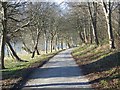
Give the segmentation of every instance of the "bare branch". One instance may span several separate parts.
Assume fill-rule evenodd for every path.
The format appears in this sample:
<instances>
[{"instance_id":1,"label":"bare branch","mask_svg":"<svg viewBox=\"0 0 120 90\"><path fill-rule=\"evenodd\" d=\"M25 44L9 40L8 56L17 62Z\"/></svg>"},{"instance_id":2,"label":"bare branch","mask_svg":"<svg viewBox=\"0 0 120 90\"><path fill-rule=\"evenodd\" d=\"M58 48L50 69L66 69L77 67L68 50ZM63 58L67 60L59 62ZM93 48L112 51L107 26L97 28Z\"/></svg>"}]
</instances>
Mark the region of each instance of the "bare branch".
<instances>
[{"instance_id":1,"label":"bare branch","mask_svg":"<svg viewBox=\"0 0 120 90\"><path fill-rule=\"evenodd\" d=\"M9 16L8 18L17 22L21 22L21 21Z\"/></svg>"}]
</instances>

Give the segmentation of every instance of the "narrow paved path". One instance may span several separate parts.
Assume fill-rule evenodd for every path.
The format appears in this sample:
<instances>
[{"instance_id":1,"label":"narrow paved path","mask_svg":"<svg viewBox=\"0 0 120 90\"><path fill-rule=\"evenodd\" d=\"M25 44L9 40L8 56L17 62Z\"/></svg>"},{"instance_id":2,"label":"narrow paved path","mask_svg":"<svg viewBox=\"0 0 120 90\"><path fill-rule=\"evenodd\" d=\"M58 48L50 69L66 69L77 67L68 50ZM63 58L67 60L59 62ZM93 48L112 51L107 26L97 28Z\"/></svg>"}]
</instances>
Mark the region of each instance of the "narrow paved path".
<instances>
[{"instance_id":1,"label":"narrow paved path","mask_svg":"<svg viewBox=\"0 0 120 90\"><path fill-rule=\"evenodd\" d=\"M35 70L33 74L29 77L29 81L25 84L23 89L30 88L90 88L90 86L87 79L83 76L80 69L75 62L71 55L71 53L72 49L68 49L70 50L66 50L61 52L57 55L52 58L49 62L42 67Z\"/></svg>"}]
</instances>

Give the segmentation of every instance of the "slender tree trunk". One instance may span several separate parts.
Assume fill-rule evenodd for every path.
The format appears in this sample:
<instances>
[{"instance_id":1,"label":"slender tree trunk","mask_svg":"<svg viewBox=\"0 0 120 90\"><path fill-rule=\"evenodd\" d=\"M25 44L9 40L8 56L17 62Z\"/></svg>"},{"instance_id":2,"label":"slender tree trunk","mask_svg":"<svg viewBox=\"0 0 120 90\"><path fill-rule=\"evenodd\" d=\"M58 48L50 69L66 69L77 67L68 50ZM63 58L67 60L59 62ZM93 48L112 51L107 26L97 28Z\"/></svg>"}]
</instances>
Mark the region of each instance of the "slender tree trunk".
<instances>
[{"instance_id":1,"label":"slender tree trunk","mask_svg":"<svg viewBox=\"0 0 120 90\"><path fill-rule=\"evenodd\" d=\"M32 54L32 57L30 58L34 58L35 54L36 51L38 56L39 54L40 56L40 54L37 47L38 44L37 43Z\"/></svg>"},{"instance_id":2,"label":"slender tree trunk","mask_svg":"<svg viewBox=\"0 0 120 90\"><path fill-rule=\"evenodd\" d=\"M97 22L97 3L93 2L94 10L94 12L92 16L91 6L90 8L90 3L88 2L89 11L91 19L93 32L94 42L95 40L96 45L99 45L99 43L97 35L97 26L96 28Z\"/></svg>"},{"instance_id":3,"label":"slender tree trunk","mask_svg":"<svg viewBox=\"0 0 120 90\"><path fill-rule=\"evenodd\" d=\"M40 54L37 47L38 45L38 40L35 46L33 51L31 59L32 58L34 58L35 54L36 51L38 56L39 54L40 56Z\"/></svg>"},{"instance_id":4,"label":"slender tree trunk","mask_svg":"<svg viewBox=\"0 0 120 90\"><path fill-rule=\"evenodd\" d=\"M81 32L79 32L79 36L83 44L84 42L85 44L84 36L83 38L83 33Z\"/></svg>"},{"instance_id":5,"label":"slender tree trunk","mask_svg":"<svg viewBox=\"0 0 120 90\"><path fill-rule=\"evenodd\" d=\"M66 50L68 48L67 41L66 41L65 45L66 43Z\"/></svg>"},{"instance_id":6,"label":"slender tree trunk","mask_svg":"<svg viewBox=\"0 0 120 90\"><path fill-rule=\"evenodd\" d=\"M88 43L86 30L84 27L84 38L86 45Z\"/></svg>"},{"instance_id":7,"label":"slender tree trunk","mask_svg":"<svg viewBox=\"0 0 120 90\"><path fill-rule=\"evenodd\" d=\"M93 20L93 26L94 28L93 33L94 39L97 45L99 45L99 43L97 35L97 3L93 2L94 9Z\"/></svg>"},{"instance_id":8,"label":"slender tree trunk","mask_svg":"<svg viewBox=\"0 0 120 90\"><path fill-rule=\"evenodd\" d=\"M22 41L24 46L24 50L29 53L33 53L32 52L27 46L24 41Z\"/></svg>"},{"instance_id":9,"label":"slender tree trunk","mask_svg":"<svg viewBox=\"0 0 120 90\"><path fill-rule=\"evenodd\" d=\"M67 44L68 44L68 48L71 48L69 41Z\"/></svg>"},{"instance_id":10,"label":"slender tree trunk","mask_svg":"<svg viewBox=\"0 0 120 90\"><path fill-rule=\"evenodd\" d=\"M58 44L60 44L59 35L56 37L58 38L58 42L57 49L59 50L60 49L60 45Z\"/></svg>"},{"instance_id":11,"label":"slender tree trunk","mask_svg":"<svg viewBox=\"0 0 120 90\"><path fill-rule=\"evenodd\" d=\"M37 37L36 41L32 55L31 59L32 57L33 59L35 55L35 51L37 51L37 55L41 55L40 54L38 50L38 45L40 34L40 33L37 28Z\"/></svg>"},{"instance_id":12,"label":"slender tree trunk","mask_svg":"<svg viewBox=\"0 0 120 90\"><path fill-rule=\"evenodd\" d=\"M13 55L16 59L18 61L24 61L20 59L22 58L19 58L17 54L10 43L9 40L6 40L6 44L7 43L9 47L12 52Z\"/></svg>"},{"instance_id":13,"label":"slender tree trunk","mask_svg":"<svg viewBox=\"0 0 120 90\"><path fill-rule=\"evenodd\" d=\"M92 27L90 23L90 44L92 44L93 40L93 36Z\"/></svg>"},{"instance_id":14,"label":"slender tree trunk","mask_svg":"<svg viewBox=\"0 0 120 90\"><path fill-rule=\"evenodd\" d=\"M37 48L36 52L37 50L37 55L41 55L40 54L38 50Z\"/></svg>"},{"instance_id":15,"label":"slender tree trunk","mask_svg":"<svg viewBox=\"0 0 120 90\"><path fill-rule=\"evenodd\" d=\"M6 45L7 48L10 56L14 59L15 59L11 51L10 50L8 45Z\"/></svg>"},{"instance_id":16,"label":"slender tree trunk","mask_svg":"<svg viewBox=\"0 0 120 90\"><path fill-rule=\"evenodd\" d=\"M47 54L48 52L48 38L46 41L46 47L45 50Z\"/></svg>"},{"instance_id":17,"label":"slender tree trunk","mask_svg":"<svg viewBox=\"0 0 120 90\"><path fill-rule=\"evenodd\" d=\"M2 2L2 7L3 17L2 22L3 28L1 40L2 39L1 43L2 41L1 50L1 68L4 69L5 68L4 64L5 50L6 37L7 33L7 2Z\"/></svg>"},{"instance_id":18,"label":"slender tree trunk","mask_svg":"<svg viewBox=\"0 0 120 90\"><path fill-rule=\"evenodd\" d=\"M49 53L47 51L48 43L47 37L45 32L44 36L44 40L45 46L45 53Z\"/></svg>"},{"instance_id":19,"label":"slender tree trunk","mask_svg":"<svg viewBox=\"0 0 120 90\"><path fill-rule=\"evenodd\" d=\"M48 50L48 41L46 31L44 29L44 39L45 49L45 53L48 53L47 48Z\"/></svg>"},{"instance_id":20,"label":"slender tree trunk","mask_svg":"<svg viewBox=\"0 0 120 90\"><path fill-rule=\"evenodd\" d=\"M63 49L63 40L61 40L61 49Z\"/></svg>"},{"instance_id":21,"label":"slender tree trunk","mask_svg":"<svg viewBox=\"0 0 120 90\"><path fill-rule=\"evenodd\" d=\"M35 54L35 49L32 54L31 58L34 58Z\"/></svg>"},{"instance_id":22,"label":"slender tree trunk","mask_svg":"<svg viewBox=\"0 0 120 90\"><path fill-rule=\"evenodd\" d=\"M74 46L73 37L71 37L71 41L72 47Z\"/></svg>"},{"instance_id":23,"label":"slender tree trunk","mask_svg":"<svg viewBox=\"0 0 120 90\"><path fill-rule=\"evenodd\" d=\"M115 48L114 41L113 33L112 26L111 13L112 15L111 8L111 2L109 2L109 13L108 17L109 15L108 19L109 18L107 22L108 27L108 31L109 39L110 48L114 49Z\"/></svg>"},{"instance_id":24,"label":"slender tree trunk","mask_svg":"<svg viewBox=\"0 0 120 90\"><path fill-rule=\"evenodd\" d=\"M7 55L9 58L10 56L10 54L9 49L6 45Z\"/></svg>"},{"instance_id":25,"label":"slender tree trunk","mask_svg":"<svg viewBox=\"0 0 120 90\"><path fill-rule=\"evenodd\" d=\"M58 38L56 34L55 46L55 50L57 50L58 44Z\"/></svg>"},{"instance_id":26,"label":"slender tree trunk","mask_svg":"<svg viewBox=\"0 0 120 90\"><path fill-rule=\"evenodd\" d=\"M45 53L48 53L47 48L48 50L48 41L46 37L45 38Z\"/></svg>"},{"instance_id":27,"label":"slender tree trunk","mask_svg":"<svg viewBox=\"0 0 120 90\"><path fill-rule=\"evenodd\" d=\"M50 43L51 41L50 45L51 43L50 47L51 51L50 49L51 53L53 50L53 39L52 37Z\"/></svg>"}]
</instances>

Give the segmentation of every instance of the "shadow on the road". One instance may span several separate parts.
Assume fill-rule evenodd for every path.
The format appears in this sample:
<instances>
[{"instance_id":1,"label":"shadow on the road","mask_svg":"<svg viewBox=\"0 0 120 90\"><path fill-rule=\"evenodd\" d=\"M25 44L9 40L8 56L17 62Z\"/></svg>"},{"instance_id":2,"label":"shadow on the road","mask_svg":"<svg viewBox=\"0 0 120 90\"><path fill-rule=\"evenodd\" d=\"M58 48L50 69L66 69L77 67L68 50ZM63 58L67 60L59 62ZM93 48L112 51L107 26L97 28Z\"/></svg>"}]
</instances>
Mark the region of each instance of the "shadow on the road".
<instances>
[{"instance_id":1,"label":"shadow on the road","mask_svg":"<svg viewBox=\"0 0 120 90\"><path fill-rule=\"evenodd\" d=\"M59 55L70 55L70 53L69 52L65 52L63 53L59 53Z\"/></svg>"},{"instance_id":2,"label":"shadow on the road","mask_svg":"<svg viewBox=\"0 0 120 90\"><path fill-rule=\"evenodd\" d=\"M34 71L37 72L33 74L35 75L30 76L30 79L44 78L50 78L63 77L76 77L81 75L81 71L79 67L77 66L70 66L66 67L68 66L64 67L59 67L55 66L57 67L45 68L39 68Z\"/></svg>"},{"instance_id":3,"label":"shadow on the road","mask_svg":"<svg viewBox=\"0 0 120 90\"><path fill-rule=\"evenodd\" d=\"M80 77L80 75L82 76L81 71L79 67L77 66L67 66L69 67L65 66L66 67L58 67L44 68L37 68L33 71L36 72L32 74L34 75L30 75L26 81L22 82L20 86L19 85L19 89L22 89L24 87L30 88L33 87L33 88L45 86L51 86L66 85L87 85L90 83L86 81L87 82L72 83L68 83L70 82L66 83L62 83L50 84L44 84L34 85L24 86L27 82L29 79L40 79L44 78L42 79L47 78L55 78L66 77L70 78L68 77L75 77L73 78L78 77ZM81 77L81 79L82 78L84 77Z\"/></svg>"}]
</instances>

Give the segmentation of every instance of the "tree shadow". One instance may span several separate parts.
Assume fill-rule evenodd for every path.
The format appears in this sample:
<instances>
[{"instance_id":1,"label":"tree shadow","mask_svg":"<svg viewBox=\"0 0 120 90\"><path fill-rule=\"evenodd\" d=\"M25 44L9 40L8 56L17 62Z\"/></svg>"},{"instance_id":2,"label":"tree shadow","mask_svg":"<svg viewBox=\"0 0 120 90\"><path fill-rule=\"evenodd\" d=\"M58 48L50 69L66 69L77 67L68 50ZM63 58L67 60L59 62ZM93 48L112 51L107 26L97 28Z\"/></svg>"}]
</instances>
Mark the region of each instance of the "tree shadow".
<instances>
[{"instance_id":1,"label":"tree shadow","mask_svg":"<svg viewBox=\"0 0 120 90\"><path fill-rule=\"evenodd\" d=\"M20 73L24 70L27 70L25 69L18 69L20 70L17 69L15 70L10 70L2 71L2 80L9 79L9 78L13 79L18 78L24 74L22 73Z\"/></svg>"},{"instance_id":2,"label":"tree shadow","mask_svg":"<svg viewBox=\"0 0 120 90\"><path fill-rule=\"evenodd\" d=\"M117 66L120 66L120 52L118 52L113 54L112 54L101 59L91 63L83 65L80 65L80 67L84 70L82 71L86 71L82 73L85 75L92 73L101 72L111 70L109 69L113 68ZM99 57L98 55L97 57Z\"/></svg>"},{"instance_id":3,"label":"tree shadow","mask_svg":"<svg viewBox=\"0 0 120 90\"><path fill-rule=\"evenodd\" d=\"M90 84L96 83L102 80L110 80L120 78L120 75L116 75L113 77L109 77L109 76L96 79L88 82Z\"/></svg>"},{"instance_id":4,"label":"tree shadow","mask_svg":"<svg viewBox=\"0 0 120 90\"><path fill-rule=\"evenodd\" d=\"M64 67L56 67L42 68L37 68L33 71L36 73L31 74L27 79L27 80L26 80L20 84L19 88L23 88L25 84L26 84L28 80L32 79L45 79L48 78L46 79L50 78L48 79L53 78L55 79L64 77L69 78L75 78L79 77L77 78L81 79L85 78L81 76L83 76L79 67L77 66L66 66ZM78 82L70 83L71 82L66 83L62 82L64 83L49 84L45 84L33 85L27 86L28 88L33 87L37 88L36 87L48 86L52 86L65 85L88 85L89 83L87 80L86 82L82 82L76 83Z\"/></svg>"},{"instance_id":5,"label":"tree shadow","mask_svg":"<svg viewBox=\"0 0 120 90\"><path fill-rule=\"evenodd\" d=\"M36 68L34 75L35 76L31 75L29 78L29 79L33 79L44 78L51 78L64 77L79 77L81 75L82 77L81 72L78 66L67 66L69 67L66 66L64 67L56 67L42 68Z\"/></svg>"}]
</instances>

